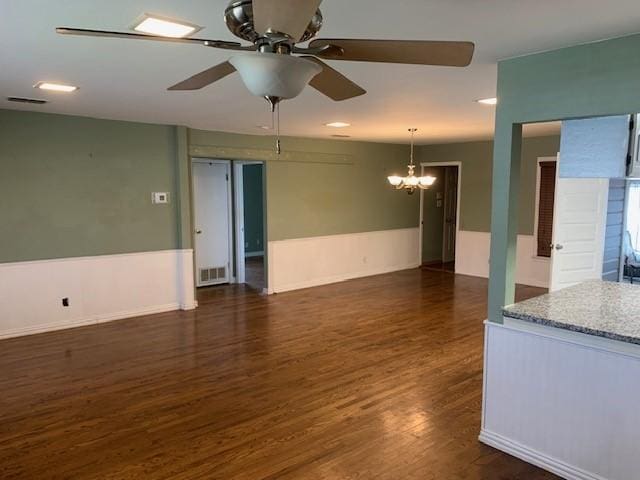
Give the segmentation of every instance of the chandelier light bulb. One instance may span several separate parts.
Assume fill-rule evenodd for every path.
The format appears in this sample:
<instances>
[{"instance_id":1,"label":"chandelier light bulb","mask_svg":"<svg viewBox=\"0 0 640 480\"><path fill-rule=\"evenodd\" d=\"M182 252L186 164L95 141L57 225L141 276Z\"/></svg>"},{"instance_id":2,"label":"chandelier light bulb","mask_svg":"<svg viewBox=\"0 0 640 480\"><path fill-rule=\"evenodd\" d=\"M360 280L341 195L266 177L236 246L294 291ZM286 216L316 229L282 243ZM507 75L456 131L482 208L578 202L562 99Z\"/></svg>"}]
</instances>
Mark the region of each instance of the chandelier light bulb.
<instances>
[{"instance_id":1,"label":"chandelier light bulb","mask_svg":"<svg viewBox=\"0 0 640 480\"><path fill-rule=\"evenodd\" d=\"M432 186L436 179L436 177L430 176L421 176L423 177L419 177L419 181L420 185L425 186Z\"/></svg>"}]
</instances>

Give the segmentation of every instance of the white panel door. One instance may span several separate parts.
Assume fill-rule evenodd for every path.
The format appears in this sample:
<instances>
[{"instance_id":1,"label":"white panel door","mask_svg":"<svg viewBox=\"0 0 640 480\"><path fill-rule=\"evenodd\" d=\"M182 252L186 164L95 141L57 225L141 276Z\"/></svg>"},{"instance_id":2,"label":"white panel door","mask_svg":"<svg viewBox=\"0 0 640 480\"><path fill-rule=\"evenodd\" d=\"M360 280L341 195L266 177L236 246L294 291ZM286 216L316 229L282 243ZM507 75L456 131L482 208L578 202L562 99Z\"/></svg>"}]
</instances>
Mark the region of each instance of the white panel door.
<instances>
[{"instance_id":1,"label":"white panel door","mask_svg":"<svg viewBox=\"0 0 640 480\"><path fill-rule=\"evenodd\" d=\"M230 210L230 195L229 180L230 166L229 162L214 162L194 161L192 169L194 196L195 244L196 279L197 286L203 286L230 282L230 231L231 227Z\"/></svg>"},{"instance_id":2,"label":"white panel door","mask_svg":"<svg viewBox=\"0 0 640 480\"><path fill-rule=\"evenodd\" d=\"M609 179L604 178L557 178L555 197L550 291L557 290L571 286L586 280L601 279L602 275L608 192Z\"/></svg>"}]
</instances>

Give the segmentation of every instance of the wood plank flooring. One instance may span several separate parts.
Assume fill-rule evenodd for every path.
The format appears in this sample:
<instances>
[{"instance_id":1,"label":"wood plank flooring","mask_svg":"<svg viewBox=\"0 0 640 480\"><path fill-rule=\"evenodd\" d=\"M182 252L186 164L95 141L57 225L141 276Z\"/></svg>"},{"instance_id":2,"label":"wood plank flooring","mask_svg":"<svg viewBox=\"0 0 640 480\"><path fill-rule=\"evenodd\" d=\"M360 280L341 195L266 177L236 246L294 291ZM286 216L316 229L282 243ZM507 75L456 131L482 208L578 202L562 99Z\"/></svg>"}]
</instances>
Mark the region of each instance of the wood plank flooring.
<instances>
[{"instance_id":1,"label":"wood plank flooring","mask_svg":"<svg viewBox=\"0 0 640 480\"><path fill-rule=\"evenodd\" d=\"M478 442L481 398L483 321L486 314L486 280L416 269L266 297L247 287L233 286L205 290L196 311L167 313L0 342L0 479L217 479L277 480L418 479L550 479L556 477ZM520 299L542 293L541 289L525 288L518 290Z\"/></svg>"}]
</instances>

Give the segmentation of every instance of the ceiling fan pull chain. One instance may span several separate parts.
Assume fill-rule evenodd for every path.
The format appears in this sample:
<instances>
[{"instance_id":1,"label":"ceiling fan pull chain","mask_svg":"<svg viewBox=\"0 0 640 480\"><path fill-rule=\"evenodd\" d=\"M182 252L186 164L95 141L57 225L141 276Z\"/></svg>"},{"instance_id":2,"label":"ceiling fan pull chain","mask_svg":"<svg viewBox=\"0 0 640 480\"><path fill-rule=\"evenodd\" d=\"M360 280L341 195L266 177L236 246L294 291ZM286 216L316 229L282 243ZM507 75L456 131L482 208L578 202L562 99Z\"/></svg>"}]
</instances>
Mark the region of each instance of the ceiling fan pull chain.
<instances>
[{"instance_id":1,"label":"ceiling fan pull chain","mask_svg":"<svg viewBox=\"0 0 640 480\"><path fill-rule=\"evenodd\" d=\"M279 101L276 105L276 113L275 111L276 119L276 151L277 155L280 155L281 151L280 136L280 108L279 106L280 104Z\"/></svg>"}]
</instances>

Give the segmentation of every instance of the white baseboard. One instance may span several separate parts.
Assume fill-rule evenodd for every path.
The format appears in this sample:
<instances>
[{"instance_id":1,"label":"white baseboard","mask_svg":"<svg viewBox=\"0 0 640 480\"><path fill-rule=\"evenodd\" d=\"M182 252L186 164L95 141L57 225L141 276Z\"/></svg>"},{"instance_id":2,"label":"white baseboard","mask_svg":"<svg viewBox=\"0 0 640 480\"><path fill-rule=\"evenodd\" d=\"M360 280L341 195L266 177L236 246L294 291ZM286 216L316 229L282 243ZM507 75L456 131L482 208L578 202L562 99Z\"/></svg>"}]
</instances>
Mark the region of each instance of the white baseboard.
<instances>
[{"instance_id":1,"label":"white baseboard","mask_svg":"<svg viewBox=\"0 0 640 480\"><path fill-rule=\"evenodd\" d=\"M268 242L268 276L269 294L333 283L355 278L386 273L394 271L418 267L420 263L418 253L419 234L417 228L401 229L315 237Z\"/></svg>"},{"instance_id":2,"label":"white baseboard","mask_svg":"<svg viewBox=\"0 0 640 480\"><path fill-rule=\"evenodd\" d=\"M479 436L479 441L513 456L557 475L567 480L608 480L603 477L582 470L513 441L494 433L482 429Z\"/></svg>"},{"instance_id":3,"label":"white baseboard","mask_svg":"<svg viewBox=\"0 0 640 480\"><path fill-rule=\"evenodd\" d=\"M170 304L119 312L61 323L51 323L17 328L12 330L4 330L0 332L0 339L29 335L85 326L92 325L129 318L160 313L184 309L178 303Z\"/></svg>"},{"instance_id":4,"label":"white baseboard","mask_svg":"<svg viewBox=\"0 0 640 480\"><path fill-rule=\"evenodd\" d=\"M456 262L455 273L485 278L489 277L490 233L484 232L465 231L461 230L458 235L458 242L456 246ZM535 256L535 238L531 235L518 235L517 245L516 274L516 283L544 288L548 288L550 275L550 260Z\"/></svg>"},{"instance_id":5,"label":"white baseboard","mask_svg":"<svg viewBox=\"0 0 640 480\"><path fill-rule=\"evenodd\" d=\"M354 272L347 274L324 277L299 282L280 285L278 286L277 290L270 291L269 293L275 293L301 289L330 284L368 276L378 275L397 271L406 270L420 267L419 263L414 263L414 264L390 266L388 267L374 270L372 269Z\"/></svg>"},{"instance_id":6,"label":"white baseboard","mask_svg":"<svg viewBox=\"0 0 640 480\"><path fill-rule=\"evenodd\" d=\"M192 250L167 250L163 251L20 262L0 264L0 338L14 337L106 322L114 320L181 309L188 310L196 308L195 293L193 282ZM62 298L69 298L69 307L62 306Z\"/></svg>"}]
</instances>

